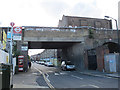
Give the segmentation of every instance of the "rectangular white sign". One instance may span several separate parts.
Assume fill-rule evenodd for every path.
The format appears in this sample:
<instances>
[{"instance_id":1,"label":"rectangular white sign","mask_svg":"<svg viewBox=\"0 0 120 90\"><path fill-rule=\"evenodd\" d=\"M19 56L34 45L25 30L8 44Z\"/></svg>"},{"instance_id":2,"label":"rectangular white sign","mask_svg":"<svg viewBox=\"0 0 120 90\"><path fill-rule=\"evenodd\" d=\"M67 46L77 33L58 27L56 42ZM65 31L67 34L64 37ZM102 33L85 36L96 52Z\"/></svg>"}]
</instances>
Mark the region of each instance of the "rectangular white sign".
<instances>
[{"instance_id":1,"label":"rectangular white sign","mask_svg":"<svg viewBox=\"0 0 120 90\"><path fill-rule=\"evenodd\" d=\"M22 36L13 36L13 40L22 40Z\"/></svg>"},{"instance_id":2,"label":"rectangular white sign","mask_svg":"<svg viewBox=\"0 0 120 90\"><path fill-rule=\"evenodd\" d=\"M19 68L19 70L23 70L23 68Z\"/></svg>"},{"instance_id":3,"label":"rectangular white sign","mask_svg":"<svg viewBox=\"0 0 120 90\"><path fill-rule=\"evenodd\" d=\"M22 46L21 49L23 51L27 51L28 50L28 46Z\"/></svg>"}]
</instances>

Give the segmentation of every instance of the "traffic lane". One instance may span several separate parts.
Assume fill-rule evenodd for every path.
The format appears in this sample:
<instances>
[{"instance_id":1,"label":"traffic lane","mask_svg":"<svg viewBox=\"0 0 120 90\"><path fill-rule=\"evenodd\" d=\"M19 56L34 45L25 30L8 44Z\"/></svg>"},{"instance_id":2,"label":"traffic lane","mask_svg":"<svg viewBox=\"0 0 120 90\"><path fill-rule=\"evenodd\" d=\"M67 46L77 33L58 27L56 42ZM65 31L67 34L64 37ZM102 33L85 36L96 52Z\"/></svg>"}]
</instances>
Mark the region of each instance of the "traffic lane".
<instances>
[{"instance_id":1,"label":"traffic lane","mask_svg":"<svg viewBox=\"0 0 120 90\"><path fill-rule=\"evenodd\" d=\"M69 72L69 75L71 75L77 78L80 77L80 78L84 78L84 82L85 81L91 82L91 84L97 84L101 86L99 87L105 88L109 87L110 88L118 88L118 80L119 79L110 77L98 76L100 77L96 76L90 76L92 75L88 76L90 75L85 75L80 73L76 71L72 71L74 72Z\"/></svg>"},{"instance_id":2,"label":"traffic lane","mask_svg":"<svg viewBox=\"0 0 120 90\"><path fill-rule=\"evenodd\" d=\"M101 77L96 77L84 75L80 74L76 72L76 73L74 72L70 73L72 72L68 73L70 72L65 73L65 71L63 74L56 73L52 74L49 74L49 79L52 85L56 88L118 88L118 80L114 79L112 79Z\"/></svg>"},{"instance_id":3,"label":"traffic lane","mask_svg":"<svg viewBox=\"0 0 120 90\"><path fill-rule=\"evenodd\" d=\"M73 74L73 72L69 72L69 74L74 75L74 76L84 78L85 81L87 81L100 84L103 88L109 87L112 88L118 88L118 78L114 78L105 76L106 77L102 76L94 76L84 75L80 73L75 71ZM104 86L104 84L105 84L105 85Z\"/></svg>"},{"instance_id":4,"label":"traffic lane","mask_svg":"<svg viewBox=\"0 0 120 90\"><path fill-rule=\"evenodd\" d=\"M41 71L45 73L52 73L58 71L60 71L60 69L55 67L50 67L43 65L35 63L33 63L33 66L37 68Z\"/></svg>"},{"instance_id":5,"label":"traffic lane","mask_svg":"<svg viewBox=\"0 0 120 90\"><path fill-rule=\"evenodd\" d=\"M79 88L80 84L86 85L85 84L87 83L83 82L81 81L83 80L77 80L77 79L72 77L68 75L59 75L49 74L48 80L49 79L51 84L56 88Z\"/></svg>"},{"instance_id":6,"label":"traffic lane","mask_svg":"<svg viewBox=\"0 0 120 90\"><path fill-rule=\"evenodd\" d=\"M50 72L54 73L51 79L51 75L53 74L50 74L49 78L51 82L53 81L53 86L56 85L55 87L61 87L59 88L64 87L71 87L68 85L70 85L73 86L70 88L73 88L74 86L70 84L72 83L70 83L71 81L71 77L78 80L80 79L80 80L84 79L82 83L81 82L77 82L79 83L80 83L81 87L85 87L89 86L91 87L92 85L92 88L95 87L99 86L98 87L106 88L110 87L108 88L115 88L113 87L117 88L118 86L118 80L114 79L110 78L112 79L104 77L97 77L85 75L78 73L80 72L74 71L61 71L61 72L54 67L48 67L43 65L37 64L33 64L42 71L46 73L50 73ZM62 78L60 80L63 80L61 82L56 82L59 81L59 80L57 80L58 78ZM81 85L84 81L86 84L87 85ZM67 77L63 77L65 76L65 72L68 76ZM75 88L79 86L76 84ZM88 83L85 82L90 82L90 84ZM68 81L65 80L68 79ZM70 77L70 78L66 78L69 77ZM56 83L54 84L55 81ZM55 78L57 77L57 79ZM76 82L78 81L74 81ZM56 84L58 83L58 85ZM69 84L67 85L65 84ZM62 75L64 76L61 76Z\"/></svg>"}]
</instances>

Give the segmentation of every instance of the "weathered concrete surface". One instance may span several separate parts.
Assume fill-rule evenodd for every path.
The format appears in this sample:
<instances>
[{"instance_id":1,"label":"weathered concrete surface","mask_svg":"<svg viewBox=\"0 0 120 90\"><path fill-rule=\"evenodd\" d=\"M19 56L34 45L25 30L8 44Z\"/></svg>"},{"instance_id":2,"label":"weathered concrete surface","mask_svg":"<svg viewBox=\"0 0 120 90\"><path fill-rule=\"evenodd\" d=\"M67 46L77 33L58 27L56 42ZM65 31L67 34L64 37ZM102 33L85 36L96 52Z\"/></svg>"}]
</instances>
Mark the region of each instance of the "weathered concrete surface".
<instances>
[{"instance_id":1,"label":"weathered concrete surface","mask_svg":"<svg viewBox=\"0 0 120 90\"><path fill-rule=\"evenodd\" d=\"M28 69L28 50L26 51L22 51L21 48L23 46L28 46L28 42L18 41L17 42L17 50L20 51L20 55L23 55L24 57L24 67L23 65L24 71L27 71ZM18 62L18 61L17 60L17 62Z\"/></svg>"},{"instance_id":2,"label":"weathered concrete surface","mask_svg":"<svg viewBox=\"0 0 120 90\"><path fill-rule=\"evenodd\" d=\"M64 28L60 29L59 28L55 28L51 29L52 28L47 28L47 30L43 28L39 28L39 30L35 29L37 28L31 28L34 30L30 30L30 28L26 28L24 31L24 41L43 41L41 42L46 41L57 41L57 42L59 41L64 42L68 42L72 41L73 42L84 41L84 38L83 37L89 34L88 30L83 29L67 28L68 29Z\"/></svg>"},{"instance_id":3,"label":"weathered concrete surface","mask_svg":"<svg viewBox=\"0 0 120 90\"><path fill-rule=\"evenodd\" d=\"M77 69L82 70L83 70L85 66L84 65L84 56L85 50L95 48L104 44L104 43L111 42L117 43L118 41L117 30L113 30L97 29L73 28L66 28L44 27L26 27L23 33L23 41L24 41L28 42L28 46L32 47L32 44L34 47L32 48L46 49L54 49L59 47L59 49L62 49L62 59L66 59L71 61L72 62L76 65ZM60 44L64 42L64 43L71 42L73 43L69 45L65 44L67 45ZM90 34L92 37L93 38L89 38ZM89 33L92 32L92 34ZM33 42L35 43L32 43ZM38 44L35 44L36 43ZM63 47L60 47L61 46Z\"/></svg>"},{"instance_id":4,"label":"weathered concrete surface","mask_svg":"<svg viewBox=\"0 0 120 90\"><path fill-rule=\"evenodd\" d=\"M75 64L77 70L83 70L84 68L84 44L82 43L77 43L79 44L75 44L71 47L64 49L62 49L62 53L63 57L62 59L64 60L68 60L72 62L71 63Z\"/></svg>"},{"instance_id":5,"label":"weathered concrete surface","mask_svg":"<svg viewBox=\"0 0 120 90\"><path fill-rule=\"evenodd\" d=\"M93 31L94 34L93 35L94 38L88 38L86 35L84 38L84 42L82 42L78 44L78 43L73 45L73 46L67 48L62 50L63 52L62 51L63 55L62 53L63 57L63 61L65 58L65 60L69 60L76 65L76 69L80 70L84 70L85 68L85 63L84 59L85 60L84 58L85 50L95 48L99 46L101 46L106 43L109 42L118 43L117 31ZM99 66L98 68L100 68Z\"/></svg>"}]
</instances>

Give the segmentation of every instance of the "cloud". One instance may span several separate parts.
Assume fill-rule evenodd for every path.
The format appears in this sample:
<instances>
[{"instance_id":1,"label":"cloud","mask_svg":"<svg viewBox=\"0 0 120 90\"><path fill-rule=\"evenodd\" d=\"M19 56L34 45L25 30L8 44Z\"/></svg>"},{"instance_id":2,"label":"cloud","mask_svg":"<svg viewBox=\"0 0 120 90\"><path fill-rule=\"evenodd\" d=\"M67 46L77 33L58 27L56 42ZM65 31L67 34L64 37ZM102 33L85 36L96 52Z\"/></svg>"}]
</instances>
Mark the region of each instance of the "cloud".
<instances>
[{"instance_id":1,"label":"cloud","mask_svg":"<svg viewBox=\"0 0 120 90\"><path fill-rule=\"evenodd\" d=\"M64 1L52 0L48 1L48 0L47 1L43 1L40 5L43 7L41 8L45 8L44 9L47 13L47 14L52 16L55 17L59 16L64 13L64 12L68 7L69 9L69 5L63 2Z\"/></svg>"},{"instance_id":2,"label":"cloud","mask_svg":"<svg viewBox=\"0 0 120 90\"><path fill-rule=\"evenodd\" d=\"M114 18L117 18L118 13L117 15L118 10L117 9L117 5L119 0L0 0L0 13L1 11L0 18L1 16L0 21L1 22L0 26L9 26L9 24L12 20L13 21L17 24L15 25L25 25L50 26L57 26L59 19L61 19L62 15L78 16L91 17L98 17L100 18L106 16L104 15L109 15Z\"/></svg>"},{"instance_id":3,"label":"cloud","mask_svg":"<svg viewBox=\"0 0 120 90\"><path fill-rule=\"evenodd\" d=\"M91 3L85 3L81 2L77 4L72 8L71 13L72 14L81 16L86 17L100 17L101 13L101 11L98 7L97 9L96 2L95 1Z\"/></svg>"}]
</instances>

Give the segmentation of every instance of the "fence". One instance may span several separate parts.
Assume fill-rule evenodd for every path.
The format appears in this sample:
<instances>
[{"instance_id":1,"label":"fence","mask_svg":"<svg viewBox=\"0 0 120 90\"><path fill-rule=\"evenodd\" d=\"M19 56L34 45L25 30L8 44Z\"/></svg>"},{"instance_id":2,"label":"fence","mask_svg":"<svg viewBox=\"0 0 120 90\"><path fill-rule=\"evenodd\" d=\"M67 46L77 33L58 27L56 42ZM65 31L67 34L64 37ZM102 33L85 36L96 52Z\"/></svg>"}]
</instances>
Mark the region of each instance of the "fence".
<instances>
[{"instance_id":1,"label":"fence","mask_svg":"<svg viewBox=\"0 0 120 90\"><path fill-rule=\"evenodd\" d=\"M0 50L0 63L8 64L9 62L9 54L6 52L2 50Z\"/></svg>"}]
</instances>

